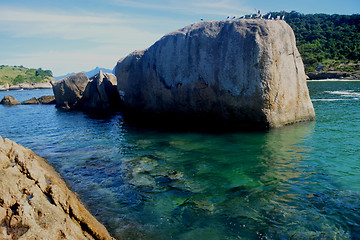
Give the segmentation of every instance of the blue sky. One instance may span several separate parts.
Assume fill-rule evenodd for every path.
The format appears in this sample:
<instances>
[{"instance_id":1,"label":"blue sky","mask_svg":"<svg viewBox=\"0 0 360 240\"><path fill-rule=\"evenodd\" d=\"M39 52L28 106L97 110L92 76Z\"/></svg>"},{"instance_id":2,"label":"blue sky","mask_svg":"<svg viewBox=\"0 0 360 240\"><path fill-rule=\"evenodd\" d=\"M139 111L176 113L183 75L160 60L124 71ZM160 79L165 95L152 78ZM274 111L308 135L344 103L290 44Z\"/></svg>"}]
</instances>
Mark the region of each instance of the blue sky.
<instances>
[{"instance_id":1,"label":"blue sky","mask_svg":"<svg viewBox=\"0 0 360 240\"><path fill-rule=\"evenodd\" d=\"M133 51L147 48L167 33L198 21L202 18L206 20L223 20L228 16L238 16L254 13L255 9L259 9L264 13L271 11L297 11L301 13L354 14L360 13L360 0L299 0L295 1L289 0L183 0L179 1L171 0L61 0L54 1L47 0L0 0L0 65L22 65L26 67L49 69L53 71L54 77L72 72L88 71L98 66L112 69L120 58L124 57Z\"/></svg>"}]
</instances>

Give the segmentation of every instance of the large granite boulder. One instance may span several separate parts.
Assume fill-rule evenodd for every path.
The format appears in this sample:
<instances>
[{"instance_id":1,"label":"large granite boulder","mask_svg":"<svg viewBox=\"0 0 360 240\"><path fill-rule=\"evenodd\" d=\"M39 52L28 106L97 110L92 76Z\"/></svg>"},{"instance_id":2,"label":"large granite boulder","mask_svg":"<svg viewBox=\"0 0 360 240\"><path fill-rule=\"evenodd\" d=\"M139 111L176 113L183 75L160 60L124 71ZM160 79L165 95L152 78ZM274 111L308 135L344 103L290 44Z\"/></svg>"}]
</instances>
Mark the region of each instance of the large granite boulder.
<instances>
[{"instance_id":1,"label":"large granite boulder","mask_svg":"<svg viewBox=\"0 0 360 240\"><path fill-rule=\"evenodd\" d=\"M89 81L88 77L83 73L77 73L72 75L58 81L51 83L52 85L56 103L56 108L58 108L66 110L70 110L75 108L82 96Z\"/></svg>"},{"instance_id":2,"label":"large granite boulder","mask_svg":"<svg viewBox=\"0 0 360 240\"><path fill-rule=\"evenodd\" d=\"M4 96L0 103L0 104L9 105L20 105L20 102L14 97L10 95L5 95L7 96Z\"/></svg>"},{"instance_id":3,"label":"large granite boulder","mask_svg":"<svg viewBox=\"0 0 360 240\"><path fill-rule=\"evenodd\" d=\"M148 49L134 52L118 62L115 71L118 81L118 90L123 99L126 115L147 121L151 119L184 122L191 124L196 121L202 125L206 124L221 123L226 126L263 128L280 126L300 121L315 119L315 114L306 83L306 77L302 60L297 48L294 34L290 26L284 21L253 19L244 19L229 21L212 21L196 23L166 35ZM149 118L138 117L145 115Z\"/></svg>"},{"instance_id":4,"label":"large granite boulder","mask_svg":"<svg viewBox=\"0 0 360 240\"><path fill-rule=\"evenodd\" d=\"M107 114L114 111L118 110L121 105L120 101L120 97L117 88L117 79L114 74L107 73L103 73L100 69L99 73L92 77L89 82L84 92L79 106L83 111L92 113L103 114Z\"/></svg>"},{"instance_id":5,"label":"large granite boulder","mask_svg":"<svg viewBox=\"0 0 360 240\"><path fill-rule=\"evenodd\" d=\"M46 239L50 240L65 239L112 239L105 227L101 224L87 211L83 205L77 198L68 188L57 172L43 159L30 150L7 139L0 139L0 239Z\"/></svg>"},{"instance_id":6,"label":"large granite boulder","mask_svg":"<svg viewBox=\"0 0 360 240\"><path fill-rule=\"evenodd\" d=\"M100 72L89 80L84 73L78 73L53 83L53 89L56 101L56 107L67 110L77 110L90 113L103 114L109 114L119 109L120 105L120 97L117 88L117 80L114 74Z\"/></svg>"}]
</instances>

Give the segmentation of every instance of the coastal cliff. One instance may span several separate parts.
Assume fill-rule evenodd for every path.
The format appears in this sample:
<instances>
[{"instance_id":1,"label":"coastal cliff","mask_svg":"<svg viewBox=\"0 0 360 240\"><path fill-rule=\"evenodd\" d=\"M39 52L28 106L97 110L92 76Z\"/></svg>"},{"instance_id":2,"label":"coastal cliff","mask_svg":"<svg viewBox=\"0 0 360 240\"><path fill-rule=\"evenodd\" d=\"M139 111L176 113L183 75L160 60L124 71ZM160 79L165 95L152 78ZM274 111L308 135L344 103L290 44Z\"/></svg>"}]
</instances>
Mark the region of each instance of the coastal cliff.
<instances>
[{"instance_id":1,"label":"coastal cliff","mask_svg":"<svg viewBox=\"0 0 360 240\"><path fill-rule=\"evenodd\" d=\"M125 114L132 116L146 115L147 119L168 120L192 124L197 121L201 124L213 124L247 128L248 127L261 128L276 127L300 121L316 119L306 83L306 77L301 57L296 47L295 36L290 26L283 21L252 19L242 19L230 21L212 21L197 23L167 34L148 49L134 52L118 62L115 71L118 81L118 90L124 102Z\"/></svg>"},{"instance_id":2,"label":"coastal cliff","mask_svg":"<svg viewBox=\"0 0 360 240\"><path fill-rule=\"evenodd\" d=\"M66 184L55 170L43 159L30 150L8 139L4 139L0 137L0 239L81 239L112 239L105 227L101 224L87 211L83 205L69 189Z\"/></svg>"}]
</instances>

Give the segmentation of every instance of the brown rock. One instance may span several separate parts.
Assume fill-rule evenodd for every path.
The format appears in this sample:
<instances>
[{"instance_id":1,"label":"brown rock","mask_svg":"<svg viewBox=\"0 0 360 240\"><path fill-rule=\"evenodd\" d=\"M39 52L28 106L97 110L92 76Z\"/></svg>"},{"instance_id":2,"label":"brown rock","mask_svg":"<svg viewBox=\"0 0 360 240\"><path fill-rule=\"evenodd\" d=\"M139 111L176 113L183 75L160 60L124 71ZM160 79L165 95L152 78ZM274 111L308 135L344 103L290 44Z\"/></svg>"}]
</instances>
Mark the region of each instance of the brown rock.
<instances>
[{"instance_id":1,"label":"brown rock","mask_svg":"<svg viewBox=\"0 0 360 240\"><path fill-rule=\"evenodd\" d=\"M5 95L0 103L6 105L20 105L19 101L14 97L10 95L7 95L6 97Z\"/></svg>"},{"instance_id":2,"label":"brown rock","mask_svg":"<svg viewBox=\"0 0 360 240\"><path fill-rule=\"evenodd\" d=\"M89 81L88 77L83 73L77 73L70 76L55 82L52 82L53 90L56 101L56 107L61 109L68 110L74 109L74 108L78 102L82 97L84 91Z\"/></svg>"},{"instance_id":3,"label":"brown rock","mask_svg":"<svg viewBox=\"0 0 360 240\"><path fill-rule=\"evenodd\" d=\"M20 104L26 105L35 104L39 104L38 98L37 100L35 97L32 98L24 101Z\"/></svg>"},{"instance_id":4,"label":"brown rock","mask_svg":"<svg viewBox=\"0 0 360 240\"><path fill-rule=\"evenodd\" d=\"M100 72L91 78L85 90L81 100L80 99L78 108L86 112L101 114L107 114L115 111L119 109L121 105L120 98L119 94L117 90L117 80L114 74L107 73L103 73L100 69Z\"/></svg>"},{"instance_id":5,"label":"brown rock","mask_svg":"<svg viewBox=\"0 0 360 240\"><path fill-rule=\"evenodd\" d=\"M2 139L0 136L0 239L96 239L112 239L105 227L98 222L85 208L75 195L68 188L57 172L43 159L30 150L23 147L8 139Z\"/></svg>"},{"instance_id":6,"label":"brown rock","mask_svg":"<svg viewBox=\"0 0 360 240\"><path fill-rule=\"evenodd\" d=\"M41 97L36 100L38 100L40 104L56 104L56 101L54 96L49 95L47 96L41 96Z\"/></svg>"},{"instance_id":7,"label":"brown rock","mask_svg":"<svg viewBox=\"0 0 360 240\"><path fill-rule=\"evenodd\" d=\"M120 106L120 97L117 88L117 80L114 74L100 72L93 77L89 79L87 77L84 73L80 73L72 75L52 84L56 102L56 107L59 108L69 110L77 110L90 113L103 114L108 114L117 111Z\"/></svg>"}]
</instances>

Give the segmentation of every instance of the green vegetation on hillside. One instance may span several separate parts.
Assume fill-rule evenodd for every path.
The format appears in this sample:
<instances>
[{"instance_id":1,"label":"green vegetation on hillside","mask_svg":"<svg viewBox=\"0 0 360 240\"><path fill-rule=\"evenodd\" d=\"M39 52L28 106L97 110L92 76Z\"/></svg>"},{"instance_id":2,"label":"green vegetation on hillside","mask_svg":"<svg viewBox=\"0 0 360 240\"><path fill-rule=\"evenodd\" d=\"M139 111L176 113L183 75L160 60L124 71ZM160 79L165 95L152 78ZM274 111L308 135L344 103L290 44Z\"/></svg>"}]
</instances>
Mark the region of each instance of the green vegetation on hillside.
<instances>
[{"instance_id":1,"label":"green vegetation on hillside","mask_svg":"<svg viewBox=\"0 0 360 240\"><path fill-rule=\"evenodd\" d=\"M23 83L27 82L28 83L35 83L46 82L53 79L52 72L49 70L43 70L40 68L36 69L32 69L26 68L22 66L9 66L1 65L0 68L0 85L3 85L7 83L11 84L11 85Z\"/></svg>"},{"instance_id":2,"label":"green vegetation on hillside","mask_svg":"<svg viewBox=\"0 0 360 240\"><path fill-rule=\"evenodd\" d=\"M330 69L344 71L349 71L360 70L359 64L353 64L360 62L360 14L350 15L341 15L335 14L331 15L325 14L303 14L293 11L291 12L270 12L271 16L285 16L285 21L293 28L296 38L298 48L303 60L307 72L311 71L315 71L316 66L323 65L320 67L324 70ZM268 14L263 17L267 18Z\"/></svg>"}]
</instances>

